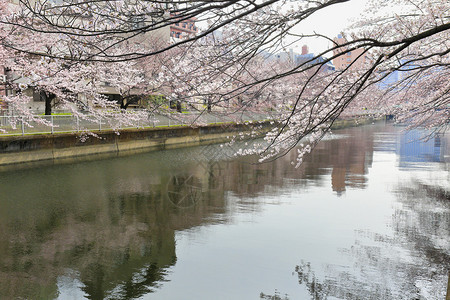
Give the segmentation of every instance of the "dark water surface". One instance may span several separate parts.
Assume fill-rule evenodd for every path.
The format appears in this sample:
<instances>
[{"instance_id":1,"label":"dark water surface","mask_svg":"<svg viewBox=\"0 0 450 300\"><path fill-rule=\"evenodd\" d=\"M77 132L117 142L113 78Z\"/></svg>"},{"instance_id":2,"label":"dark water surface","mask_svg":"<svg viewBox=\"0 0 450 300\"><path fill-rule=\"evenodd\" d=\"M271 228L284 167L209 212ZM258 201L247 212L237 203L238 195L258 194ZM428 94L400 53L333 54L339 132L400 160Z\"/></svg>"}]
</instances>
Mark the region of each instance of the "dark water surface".
<instances>
[{"instance_id":1,"label":"dark water surface","mask_svg":"<svg viewBox=\"0 0 450 300\"><path fill-rule=\"evenodd\" d=\"M39 167L0 173L0 299L445 299L450 263L450 203L449 194L450 138L444 136L421 142L419 132L404 132L390 125L379 124L334 132L331 137L320 143L299 169L291 165L295 152L272 163L254 165L251 158L228 158L230 149L218 145L150 153L83 163Z\"/></svg>"}]
</instances>

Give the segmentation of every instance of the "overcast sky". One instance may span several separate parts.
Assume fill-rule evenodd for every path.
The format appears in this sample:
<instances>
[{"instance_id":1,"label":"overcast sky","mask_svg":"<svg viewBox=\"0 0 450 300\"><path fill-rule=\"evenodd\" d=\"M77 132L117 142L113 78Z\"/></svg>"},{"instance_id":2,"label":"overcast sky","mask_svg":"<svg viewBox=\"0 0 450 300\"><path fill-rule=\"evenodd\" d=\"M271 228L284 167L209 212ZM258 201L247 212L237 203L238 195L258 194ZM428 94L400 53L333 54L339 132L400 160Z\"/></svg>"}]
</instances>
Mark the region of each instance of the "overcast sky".
<instances>
[{"instance_id":1,"label":"overcast sky","mask_svg":"<svg viewBox=\"0 0 450 300\"><path fill-rule=\"evenodd\" d=\"M314 31L332 37L336 36L352 23L351 20L357 18L363 11L368 0L352 0L348 2L334 5L315 14L301 26L297 29L299 33L311 33ZM315 39L307 42L310 52L317 54L325 49L329 43L325 41ZM293 48L295 52L301 52L301 45L297 45Z\"/></svg>"},{"instance_id":2,"label":"overcast sky","mask_svg":"<svg viewBox=\"0 0 450 300\"><path fill-rule=\"evenodd\" d=\"M314 14L309 18L296 28L295 32L306 34L316 32L331 37L336 37L339 33L343 31L356 19L360 16L369 0L351 0L347 2L333 5ZM301 53L301 49L304 44L308 44L310 53L318 54L331 46L329 42L325 40L313 39L309 39L309 40L288 46L287 47L287 52L291 47L294 52ZM206 28L206 21L198 21L196 25L200 28Z\"/></svg>"}]
</instances>

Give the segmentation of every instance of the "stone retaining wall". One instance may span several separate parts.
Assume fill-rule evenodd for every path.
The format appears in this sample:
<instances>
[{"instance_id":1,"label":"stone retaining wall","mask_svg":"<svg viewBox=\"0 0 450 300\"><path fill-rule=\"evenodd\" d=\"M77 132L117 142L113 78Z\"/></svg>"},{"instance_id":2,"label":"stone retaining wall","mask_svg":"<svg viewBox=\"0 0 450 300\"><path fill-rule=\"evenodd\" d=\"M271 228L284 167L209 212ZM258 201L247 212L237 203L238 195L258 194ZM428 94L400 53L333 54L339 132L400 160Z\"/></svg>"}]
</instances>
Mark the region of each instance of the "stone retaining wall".
<instances>
[{"instance_id":1,"label":"stone retaining wall","mask_svg":"<svg viewBox=\"0 0 450 300\"><path fill-rule=\"evenodd\" d=\"M123 130L118 134L112 131L96 133L98 137L76 134L54 134L0 137L0 166L51 160L53 161L79 157L97 157L101 155L113 156L130 152L139 152L201 145L211 143L218 143L228 141L228 137L234 133L251 130L251 126L244 124L223 124L221 125L211 125L194 128L185 126L144 129ZM263 128L269 128L269 124L265 123Z\"/></svg>"},{"instance_id":2,"label":"stone retaining wall","mask_svg":"<svg viewBox=\"0 0 450 300\"><path fill-rule=\"evenodd\" d=\"M185 126L143 129L122 130L119 134L112 131L99 132L97 137L72 133L16 136L0 136L0 167L39 162L84 160L123 155L139 152L203 145L204 144L226 142L233 133L250 131L254 127L250 124L218 124L193 128ZM334 125L333 129L362 125L373 122L372 118L359 119L337 120ZM262 126L261 134L271 128L270 123L266 122Z\"/></svg>"}]
</instances>

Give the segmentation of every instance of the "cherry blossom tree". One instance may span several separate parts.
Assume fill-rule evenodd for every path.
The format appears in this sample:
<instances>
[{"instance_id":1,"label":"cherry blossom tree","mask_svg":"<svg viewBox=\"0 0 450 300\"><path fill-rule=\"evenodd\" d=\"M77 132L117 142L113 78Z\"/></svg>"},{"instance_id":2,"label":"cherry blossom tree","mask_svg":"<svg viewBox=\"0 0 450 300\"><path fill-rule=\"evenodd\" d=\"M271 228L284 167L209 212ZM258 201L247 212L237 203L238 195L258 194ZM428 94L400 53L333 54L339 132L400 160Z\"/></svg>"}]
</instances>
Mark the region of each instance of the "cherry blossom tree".
<instances>
[{"instance_id":1,"label":"cherry blossom tree","mask_svg":"<svg viewBox=\"0 0 450 300\"><path fill-rule=\"evenodd\" d=\"M52 62L63 62L67 65L104 64L110 67L115 63L127 64L145 59L149 60L170 53L170 59L165 59L157 76L158 84L165 87L177 101L206 101L206 111L215 106L230 109L247 110L264 107L268 110L275 109L280 113L273 130L267 134L265 142L241 152L260 154L262 159L272 159L284 154L300 143L304 147L299 153L298 163L329 130L339 116L357 114L367 109L379 114L395 114L400 121L407 121L414 126L434 127L437 131L447 129L449 122L449 60L450 4L444 0L372 0L363 17L346 32L346 41L339 44L331 37L318 33L302 34L297 28L317 12L334 7L350 0L291 1L287 0L179 1L105 1L64 1L60 2L20 0L19 10L0 21L14 30L24 32L25 42L12 35L5 36L1 41L4 48L21 54L47 58ZM276 66L269 55L285 50L293 44L307 42L311 37L327 40L332 45L312 58L297 64ZM131 47L173 24L185 21L195 17L204 29L196 35L149 47ZM323 67L335 58L360 49L359 63L353 62L347 67L333 72L325 71ZM45 50L35 39L54 41L51 51ZM389 79L395 75L398 79L394 81Z\"/></svg>"},{"instance_id":2,"label":"cherry blossom tree","mask_svg":"<svg viewBox=\"0 0 450 300\"><path fill-rule=\"evenodd\" d=\"M382 1L386 8L380 12L379 8L369 7L367 14L375 16L361 21L355 24L354 43L365 42L371 39L379 41L371 47L372 52L368 53L369 65L375 60L380 60L370 77L366 88L367 92L360 97L356 104L381 110L385 113L397 116L398 120L407 123L411 126L432 128L438 131L447 129L449 124L449 83L450 45L448 41L450 34L449 14L450 6L447 1L395 1L391 3ZM398 3L404 4L400 9L394 9Z\"/></svg>"},{"instance_id":3,"label":"cherry blossom tree","mask_svg":"<svg viewBox=\"0 0 450 300\"><path fill-rule=\"evenodd\" d=\"M158 69L155 63L144 63L140 60L112 62L100 61L77 61L64 59L68 57L75 57L86 50L72 45L68 39L63 37L55 40L54 36L46 32L35 32L27 30L17 24L11 23L3 26L0 32L0 63L7 72L3 100L26 125L30 126L35 122L50 125L48 119L34 114L29 105L34 97L39 97L45 104L45 114L50 116L53 105L68 111L78 118L86 119L92 122L106 121L114 129L124 125L131 125L135 126L143 119L148 119L148 113L135 111L131 112L125 111L130 101L119 106L114 101L110 101L106 95L112 91L125 99L139 93L143 94L150 93L157 89L157 80L155 73ZM24 14L21 8L6 1L1 1L0 15L4 22L16 18L16 14ZM142 48L142 41L136 40L113 50L117 54ZM30 50L42 54L37 56L17 49L25 46ZM33 22L33 19L21 18L22 23ZM61 55L61 57L50 57L55 54Z\"/></svg>"}]
</instances>

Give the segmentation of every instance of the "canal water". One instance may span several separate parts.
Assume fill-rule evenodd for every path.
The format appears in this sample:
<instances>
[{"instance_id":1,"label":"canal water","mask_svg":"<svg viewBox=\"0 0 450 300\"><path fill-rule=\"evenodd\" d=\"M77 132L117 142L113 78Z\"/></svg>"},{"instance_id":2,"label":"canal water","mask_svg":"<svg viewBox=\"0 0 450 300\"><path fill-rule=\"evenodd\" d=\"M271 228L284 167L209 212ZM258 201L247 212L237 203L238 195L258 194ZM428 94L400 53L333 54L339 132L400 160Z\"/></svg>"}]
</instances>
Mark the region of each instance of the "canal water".
<instances>
[{"instance_id":1,"label":"canal water","mask_svg":"<svg viewBox=\"0 0 450 300\"><path fill-rule=\"evenodd\" d=\"M322 141L297 169L290 164L295 158L295 151L271 163L255 164L252 157L232 158L233 147L215 145L141 154L96 161L38 167L0 173L0 299L313 299L446 299L450 261L450 205L449 192L450 140L448 136L440 136L424 141L420 131L405 132L402 128L383 123L337 131Z\"/></svg>"}]
</instances>

